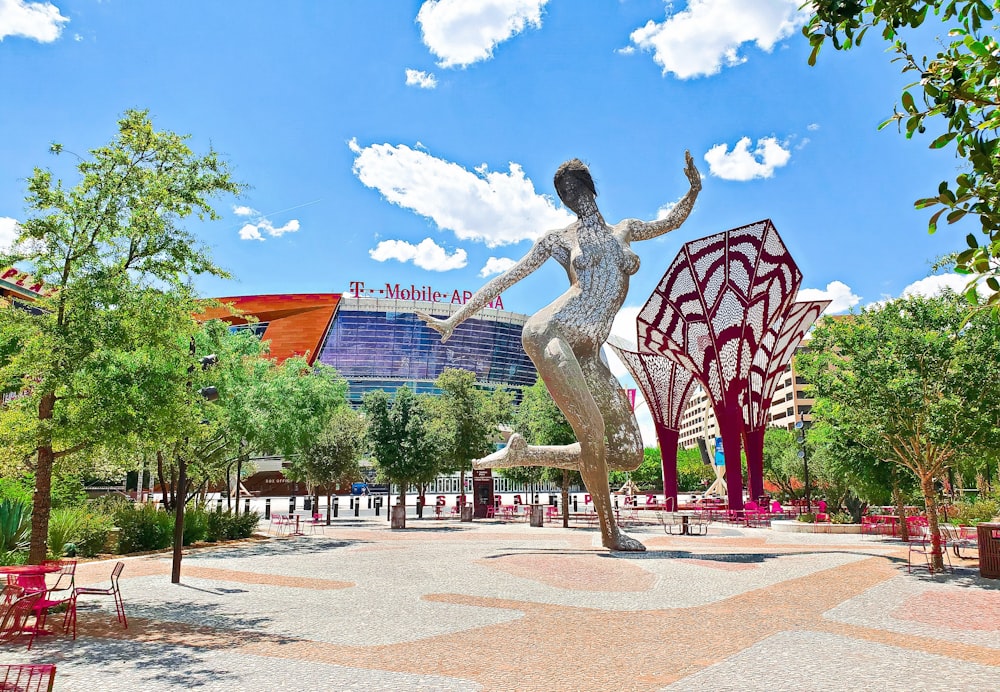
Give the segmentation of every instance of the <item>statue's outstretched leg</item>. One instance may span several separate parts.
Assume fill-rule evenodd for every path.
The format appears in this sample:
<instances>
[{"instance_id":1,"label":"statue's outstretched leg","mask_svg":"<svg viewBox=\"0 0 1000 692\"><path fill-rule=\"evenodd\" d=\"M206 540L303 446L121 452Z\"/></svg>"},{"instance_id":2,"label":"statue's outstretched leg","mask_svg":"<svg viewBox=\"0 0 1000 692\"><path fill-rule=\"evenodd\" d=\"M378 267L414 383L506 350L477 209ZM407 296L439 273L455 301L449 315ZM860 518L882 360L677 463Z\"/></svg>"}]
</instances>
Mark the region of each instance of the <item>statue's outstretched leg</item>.
<instances>
[{"instance_id":1,"label":"statue's outstretched leg","mask_svg":"<svg viewBox=\"0 0 1000 692\"><path fill-rule=\"evenodd\" d=\"M506 468L521 466L540 466L576 470L580 470L580 445L576 443L570 445L556 446L529 446L522 436L518 433L513 433L510 437L506 446L486 457L472 461L473 469Z\"/></svg>"}]
</instances>

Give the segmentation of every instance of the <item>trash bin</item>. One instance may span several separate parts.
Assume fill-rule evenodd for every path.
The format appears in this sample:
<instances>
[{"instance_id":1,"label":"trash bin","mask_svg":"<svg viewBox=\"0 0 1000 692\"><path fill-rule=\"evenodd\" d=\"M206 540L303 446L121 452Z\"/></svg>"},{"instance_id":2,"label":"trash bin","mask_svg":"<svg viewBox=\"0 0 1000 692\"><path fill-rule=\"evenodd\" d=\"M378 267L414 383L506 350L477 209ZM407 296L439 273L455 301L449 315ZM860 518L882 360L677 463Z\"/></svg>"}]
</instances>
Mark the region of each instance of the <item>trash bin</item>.
<instances>
[{"instance_id":1,"label":"trash bin","mask_svg":"<svg viewBox=\"0 0 1000 692\"><path fill-rule=\"evenodd\" d=\"M391 512L390 529L406 529L406 506L401 504L397 504L391 507Z\"/></svg>"},{"instance_id":2,"label":"trash bin","mask_svg":"<svg viewBox=\"0 0 1000 692\"><path fill-rule=\"evenodd\" d=\"M1000 523L980 523L977 527L977 535L979 554L980 575L984 578L1000 579Z\"/></svg>"},{"instance_id":3,"label":"trash bin","mask_svg":"<svg viewBox=\"0 0 1000 692\"><path fill-rule=\"evenodd\" d=\"M534 504L531 506L529 522L531 527L543 527L543 505L539 504Z\"/></svg>"},{"instance_id":4,"label":"trash bin","mask_svg":"<svg viewBox=\"0 0 1000 692\"><path fill-rule=\"evenodd\" d=\"M471 522L473 518L474 507L470 504L466 504L461 506L460 519L461 522Z\"/></svg>"}]
</instances>

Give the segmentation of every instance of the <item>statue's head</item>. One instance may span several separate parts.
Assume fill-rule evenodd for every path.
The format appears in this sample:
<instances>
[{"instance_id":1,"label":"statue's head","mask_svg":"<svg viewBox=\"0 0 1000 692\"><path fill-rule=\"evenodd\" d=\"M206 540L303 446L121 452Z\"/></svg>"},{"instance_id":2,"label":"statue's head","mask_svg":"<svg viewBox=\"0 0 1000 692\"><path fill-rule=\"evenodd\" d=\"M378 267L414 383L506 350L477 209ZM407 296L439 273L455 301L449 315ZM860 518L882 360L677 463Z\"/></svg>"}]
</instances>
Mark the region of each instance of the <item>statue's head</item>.
<instances>
[{"instance_id":1,"label":"statue's head","mask_svg":"<svg viewBox=\"0 0 1000 692\"><path fill-rule=\"evenodd\" d=\"M593 179L586 165L578 159L572 159L562 164L557 170L554 177L554 185L558 195L564 205L579 215L581 207L580 201L589 197L594 198L597 194Z\"/></svg>"}]
</instances>

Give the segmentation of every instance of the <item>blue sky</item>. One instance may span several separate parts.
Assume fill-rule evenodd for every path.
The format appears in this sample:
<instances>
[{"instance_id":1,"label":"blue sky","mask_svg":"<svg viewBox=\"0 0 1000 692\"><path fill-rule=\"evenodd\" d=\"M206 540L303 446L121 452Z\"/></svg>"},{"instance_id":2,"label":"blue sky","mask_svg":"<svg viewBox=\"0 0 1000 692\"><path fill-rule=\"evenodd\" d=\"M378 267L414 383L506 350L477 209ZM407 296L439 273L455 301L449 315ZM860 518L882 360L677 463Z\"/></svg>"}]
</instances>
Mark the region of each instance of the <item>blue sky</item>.
<instances>
[{"instance_id":1,"label":"blue sky","mask_svg":"<svg viewBox=\"0 0 1000 692\"><path fill-rule=\"evenodd\" d=\"M684 194L683 151L691 150L705 182L694 211L681 230L634 246L642 261L625 307L641 306L683 242L765 218L772 219L803 272L807 298L828 294L839 311L912 290L964 282L954 275L925 280L936 257L964 245L962 230L925 231L928 214L911 206L956 173L952 155L928 150L926 140L907 141L892 128L877 132L906 81L876 38L848 54L826 50L811 69L797 0L590 0L375 0L343 2L52 0L0 0L0 244L9 243L17 220L23 220L25 183L34 166L48 166L71 179L70 158L48 155L50 141L80 153L108 142L125 108L149 108L158 127L192 135L193 149L216 148L250 188L242 198L218 201L223 220L196 228L235 280L204 279L197 285L207 295L301 292L346 292L351 281L472 290L529 248L532 239L569 219L552 190L552 174L562 161L578 156L591 166L606 219L652 218ZM567 285L562 269L552 263L503 295L505 309L532 313Z\"/></svg>"}]
</instances>

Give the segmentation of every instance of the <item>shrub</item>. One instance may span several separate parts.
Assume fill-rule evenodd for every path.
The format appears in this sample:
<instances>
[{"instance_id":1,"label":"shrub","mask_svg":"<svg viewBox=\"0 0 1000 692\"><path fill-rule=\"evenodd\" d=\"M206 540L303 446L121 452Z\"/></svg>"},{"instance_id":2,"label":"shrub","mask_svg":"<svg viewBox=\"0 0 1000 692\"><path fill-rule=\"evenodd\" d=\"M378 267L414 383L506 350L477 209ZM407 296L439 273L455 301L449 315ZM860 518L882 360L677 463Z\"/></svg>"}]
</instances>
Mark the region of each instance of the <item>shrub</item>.
<instances>
[{"instance_id":1,"label":"shrub","mask_svg":"<svg viewBox=\"0 0 1000 692\"><path fill-rule=\"evenodd\" d=\"M138 508L129 503L119 507L114 515L114 521L120 530L118 541L118 552L124 553L162 549L171 546L174 520L173 514L157 509L152 505L143 505Z\"/></svg>"},{"instance_id":2,"label":"shrub","mask_svg":"<svg viewBox=\"0 0 1000 692\"><path fill-rule=\"evenodd\" d=\"M55 509L51 512L48 530L48 550L53 557L58 558L63 557L67 544L75 543L78 537L87 512L77 508L64 508L62 509Z\"/></svg>"},{"instance_id":3,"label":"shrub","mask_svg":"<svg viewBox=\"0 0 1000 692\"><path fill-rule=\"evenodd\" d=\"M209 512L202 508L193 508L185 509L184 516L184 521L183 544L188 545L205 540L208 530Z\"/></svg>"},{"instance_id":4,"label":"shrub","mask_svg":"<svg viewBox=\"0 0 1000 692\"><path fill-rule=\"evenodd\" d=\"M257 527L260 517L254 512L244 512L244 513L234 517L232 521L232 530L230 538L235 539L239 539L248 538L252 536Z\"/></svg>"},{"instance_id":5,"label":"shrub","mask_svg":"<svg viewBox=\"0 0 1000 692\"><path fill-rule=\"evenodd\" d=\"M229 511L223 512L220 508L215 511L207 513L208 525L206 540L210 542L247 538L252 535L259 521L259 516L253 512L236 515Z\"/></svg>"},{"instance_id":6,"label":"shrub","mask_svg":"<svg viewBox=\"0 0 1000 692\"><path fill-rule=\"evenodd\" d=\"M21 551L27 547L30 534L30 525L31 513L30 504L21 500L11 499L2 499L0 503L0 555Z\"/></svg>"},{"instance_id":7,"label":"shrub","mask_svg":"<svg viewBox=\"0 0 1000 692\"><path fill-rule=\"evenodd\" d=\"M951 522L959 525L972 526L985 521L989 521L1000 513L1000 501L987 497L983 497L970 501L960 501L953 506L953 513L950 517Z\"/></svg>"},{"instance_id":8,"label":"shrub","mask_svg":"<svg viewBox=\"0 0 1000 692\"><path fill-rule=\"evenodd\" d=\"M830 515L830 522L833 524L849 524L854 523L851 514L844 512L838 512Z\"/></svg>"},{"instance_id":9,"label":"shrub","mask_svg":"<svg viewBox=\"0 0 1000 692\"><path fill-rule=\"evenodd\" d=\"M113 526L112 518L106 515L86 511L83 516L74 544L75 551L79 556L92 557L107 551L108 536Z\"/></svg>"},{"instance_id":10,"label":"shrub","mask_svg":"<svg viewBox=\"0 0 1000 692\"><path fill-rule=\"evenodd\" d=\"M797 518L798 521L806 523L816 523L816 513L801 513Z\"/></svg>"}]
</instances>

